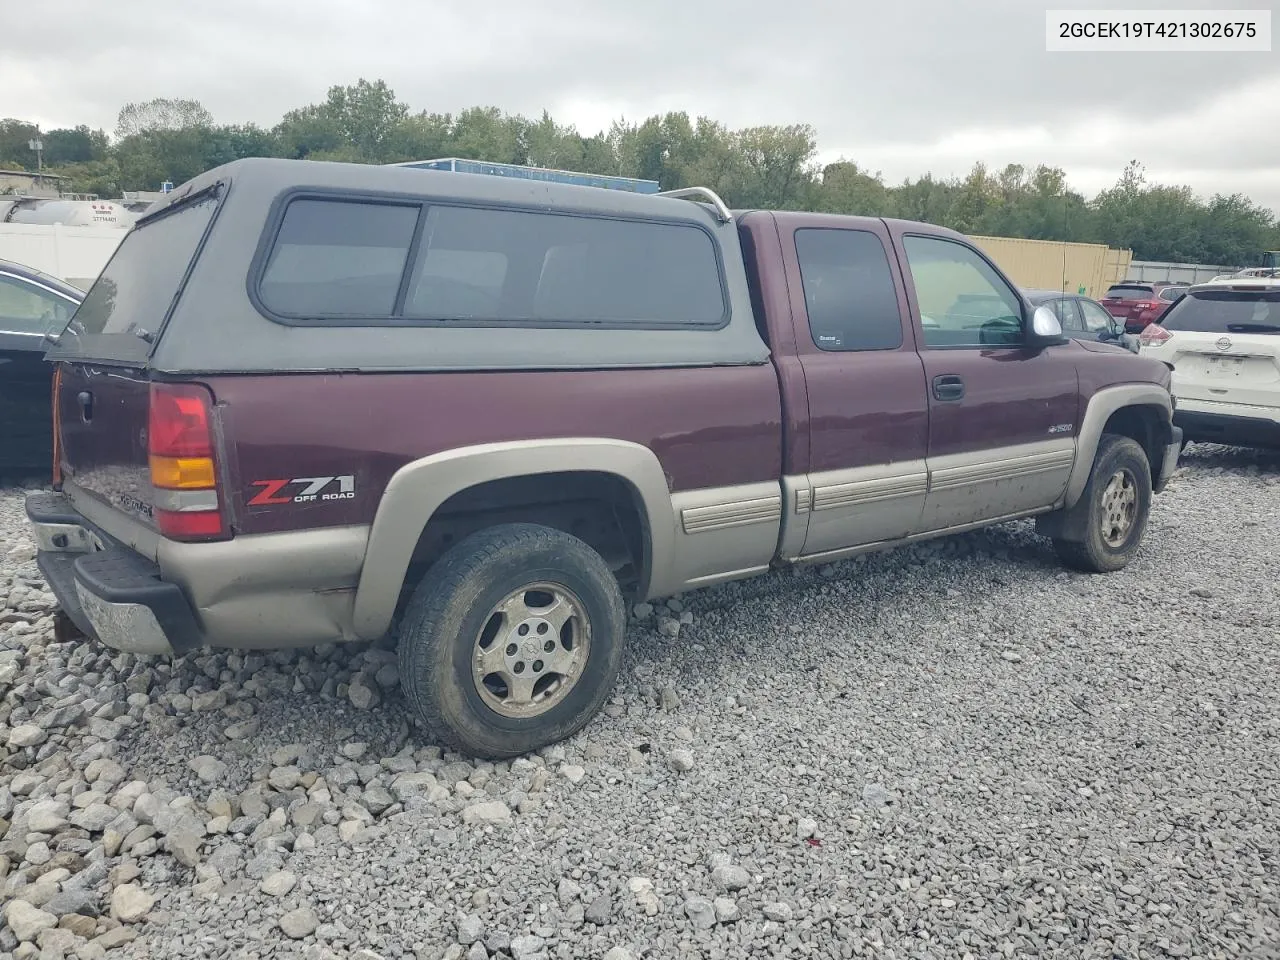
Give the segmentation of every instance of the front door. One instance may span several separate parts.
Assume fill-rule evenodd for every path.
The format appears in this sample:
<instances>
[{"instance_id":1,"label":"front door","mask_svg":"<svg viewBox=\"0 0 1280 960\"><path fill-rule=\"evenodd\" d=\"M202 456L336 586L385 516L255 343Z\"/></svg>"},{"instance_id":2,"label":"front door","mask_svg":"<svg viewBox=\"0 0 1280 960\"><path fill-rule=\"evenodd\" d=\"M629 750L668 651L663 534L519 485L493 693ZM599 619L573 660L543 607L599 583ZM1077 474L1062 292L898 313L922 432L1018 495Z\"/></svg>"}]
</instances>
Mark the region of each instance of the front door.
<instances>
[{"instance_id":1,"label":"front door","mask_svg":"<svg viewBox=\"0 0 1280 960\"><path fill-rule=\"evenodd\" d=\"M894 231L920 325L920 351L929 395L928 490L923 519L924 529L939 530L1020 515L1054 504L1064 492L1073 463L1080 410L1074 343L1033 350L1024 343L1028 325L1021 297L982 254L960 240Z\"/></svg>"}]
</instances>

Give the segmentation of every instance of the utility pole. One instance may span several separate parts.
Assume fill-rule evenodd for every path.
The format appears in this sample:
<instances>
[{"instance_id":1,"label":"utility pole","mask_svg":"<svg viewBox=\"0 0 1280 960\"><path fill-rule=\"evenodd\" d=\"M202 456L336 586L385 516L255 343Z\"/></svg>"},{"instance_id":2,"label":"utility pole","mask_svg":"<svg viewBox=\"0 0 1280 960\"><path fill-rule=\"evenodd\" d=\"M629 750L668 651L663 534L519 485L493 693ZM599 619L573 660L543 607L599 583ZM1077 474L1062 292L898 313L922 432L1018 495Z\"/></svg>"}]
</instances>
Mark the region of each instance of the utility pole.
<instances>
[{"instance_id":1,"label":"utility pole","mask_svg":"<svg viewBox=\"0 0 1280 960\"><path fill-rule=\"evenodd\" d=\"M39 126L36 126L36 137L30 140L28 144L29 148L36 153L37 159L37 185L43 191L42 164L42 160L43 142L40 136Z\"/></svg>"}]
</instances>

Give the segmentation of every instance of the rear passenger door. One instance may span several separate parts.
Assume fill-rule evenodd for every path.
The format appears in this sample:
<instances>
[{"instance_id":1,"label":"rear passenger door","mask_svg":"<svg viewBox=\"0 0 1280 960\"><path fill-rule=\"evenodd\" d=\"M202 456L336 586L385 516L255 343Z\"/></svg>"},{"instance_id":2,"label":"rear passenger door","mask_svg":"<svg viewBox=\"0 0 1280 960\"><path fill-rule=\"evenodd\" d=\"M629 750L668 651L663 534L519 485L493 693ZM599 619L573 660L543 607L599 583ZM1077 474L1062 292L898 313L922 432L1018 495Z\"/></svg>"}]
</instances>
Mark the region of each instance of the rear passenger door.
<instances>
[{"instance_id":1,"label":"rear passenger door","mask_svg":"<svg viewBox=\"0 0 1280 960\"><path fill-rule=\"evenodd\" d=\"M918 355L900 274L894 269L891 239L881 220L858 220L858 227L834 228L815 218L813 227L801 221L781 238L788 274L797 349L807 388L810 430L808 475L787 480L794 491L788 506L809 519L801 553L806 556L838 552L849 547L907 536L919 528L927 484L928 405L923 369Z\"/></svg>"},{"instance_id":2,"label":"rear passenger door","mask_svg":"<svg viewBox=\"0 0 1280 960\"><path fill-rule=\"evenodd\" d=\"M921 357L929 390L928 493L922 523L926 529L936 531L1019 515L1051 505L1063 494L1074 459L1079 399L1074 343L1034 350L1026 345L1022 298L992 264L972 246L947 236L913 234L896 225L894 238L907 276L909 294L920 323Z\"/></svg>"}]
</instances>

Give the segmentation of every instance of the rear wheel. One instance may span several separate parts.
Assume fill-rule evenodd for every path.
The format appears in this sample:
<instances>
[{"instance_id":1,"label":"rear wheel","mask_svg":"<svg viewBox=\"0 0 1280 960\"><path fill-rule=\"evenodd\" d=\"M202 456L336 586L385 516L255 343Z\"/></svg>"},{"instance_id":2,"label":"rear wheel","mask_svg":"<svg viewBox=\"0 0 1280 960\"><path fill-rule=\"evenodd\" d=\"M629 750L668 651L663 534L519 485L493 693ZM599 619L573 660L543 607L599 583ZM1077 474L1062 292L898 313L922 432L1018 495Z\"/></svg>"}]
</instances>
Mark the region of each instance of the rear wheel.
<instances>
[{"instance_id":1,"label":"rear wheel","mask_svg":"<svg viewBox=\"0 0 1280 960\"><path fill-rule=\"evenodd\" d=\"M1147 523L1152 497L1150 467L1142 447L1131 438L1105 433L1100 442L1090 476L1080 500L1070 511L1079 513L1070 519L1079 522L1071 524L1082 533L1081 539L1054 539L1057 555L1067 566L1087 572L1113 572L1126 566L1138 551Z\"/></svg>"},{"instance_id":2,"label":"rear wheel","mask_svg":"<svg viewBox=\"0 0 1280 960\"><path fill-rule=\"evenodd\" d=\"M625 609L618 583L605 561L583 541L559 530L532 524L506 524L478 532L455 545L429 570L413 594L402 625L399 649L402 685L416 714L438 737L472 755L497 759L526 753L568 737L586 725L599 710L612 689L620 667L625 630Z\"/></svg>"}]
</instances>

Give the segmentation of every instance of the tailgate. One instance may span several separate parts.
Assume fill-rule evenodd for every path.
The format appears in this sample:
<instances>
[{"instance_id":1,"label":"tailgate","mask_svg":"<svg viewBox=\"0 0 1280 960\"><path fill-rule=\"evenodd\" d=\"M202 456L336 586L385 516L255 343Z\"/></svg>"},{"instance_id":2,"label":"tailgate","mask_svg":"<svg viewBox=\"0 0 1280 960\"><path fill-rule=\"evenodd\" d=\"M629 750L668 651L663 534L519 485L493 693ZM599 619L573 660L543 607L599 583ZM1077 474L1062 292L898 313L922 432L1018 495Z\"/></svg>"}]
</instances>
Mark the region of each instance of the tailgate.
<instances>
[{"instance_id":1,"label":"tailgate","mask_svg":"<svg viewBox=\"0 0 1280 960\"><path fill-rule=\"evenodd\" d=\"M59 450L64 484L74 501L81 490L149 527L153 527L151 490L146 439L149 410L149 382L143 372L108 367L63 363L58 374L57 421L60 429Z\"/></svg>"},{"instance_id":2,"label":"tailgate","mask_svg":"<svg viewBox=\"0 0 1280 960\"><path fill-rule=\"evenodd\" d=\"M1172 338L1173 353L1170 361L1174 364L1173 391L1180 398L1271 407L1280 405L1280 337L1272 335L1219 334L1179 331Z\"/></svg>"}]
</instances>

